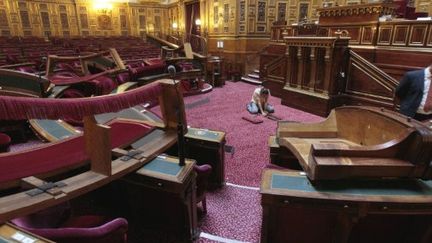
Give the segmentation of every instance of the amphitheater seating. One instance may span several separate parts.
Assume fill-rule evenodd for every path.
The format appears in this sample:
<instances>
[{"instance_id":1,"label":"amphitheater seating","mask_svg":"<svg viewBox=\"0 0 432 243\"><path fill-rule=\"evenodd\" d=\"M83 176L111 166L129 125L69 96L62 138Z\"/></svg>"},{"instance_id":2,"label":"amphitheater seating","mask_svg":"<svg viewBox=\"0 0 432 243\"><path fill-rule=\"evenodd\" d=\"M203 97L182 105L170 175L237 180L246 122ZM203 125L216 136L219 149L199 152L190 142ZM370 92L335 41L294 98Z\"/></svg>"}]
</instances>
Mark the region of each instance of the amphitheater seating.
<instances>
[{"instance_id":1,"label":"amphitheater seating","mask_svg":"<svg viewBox=\"0 0 432 243\"><path fill-rule=\"evenodd\" d=\"M85 145L84 136L78 135L57 142L46 144L42 146L24 151L0 154L0 164L2 168L0 175L0 183L17 180L42 173L52 172L80 165L89 160L89 156L85 151ZM115 120L107 124L111 127L111 148L123 147L134 142L138 139L144 136L152 130L150 126L140 123L119 120ZM39 158L47 158L42 160Z\"/></svg>"}]
</instances>

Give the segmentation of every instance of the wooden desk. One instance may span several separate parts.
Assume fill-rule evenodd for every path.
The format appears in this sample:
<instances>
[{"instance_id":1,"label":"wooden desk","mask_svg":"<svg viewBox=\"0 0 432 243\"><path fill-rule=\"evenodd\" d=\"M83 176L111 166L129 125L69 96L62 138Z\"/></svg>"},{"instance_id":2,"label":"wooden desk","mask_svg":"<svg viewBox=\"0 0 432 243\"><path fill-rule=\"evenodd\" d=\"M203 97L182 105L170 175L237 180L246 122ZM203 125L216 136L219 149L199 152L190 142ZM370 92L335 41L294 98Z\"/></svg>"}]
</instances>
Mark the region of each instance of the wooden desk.
<instances>
[{"instance_id":1,"label":"wooden desk","mask_svg":"<svg viewBox=\"0 0 432 243\"><path fill-rule=\"evenodd\" d=\"M223 66L223 58L217 56L213 56L208 59L207 64L207 75L210 75L210 84L215 87L219 87L225 85L225 80Z\"/></svg>"},{"instance_id":2,"label":"wooden desk","mask_svg":"<svg viewBox=\"0 0 432 243\"><path fill-rule=\"evenodd\" d=\"M0 226L0 243L12 242L33 243L51 243L54 242L23 230L16 226L12 224L7 223Z\"/></svg>"},{"instance_id":3,"label":"wooden desk","mask_svg":"<svg viewBox=\"0 0 432 243\"><path fill-rule=\"evenodd\" d=\"M206 129L192 128L188 128L187 134L185 134L186 148L186 157L188 158L195 159L199 165L206 164L210 164L213 170L209 179L209 183L210 187L222 187L225 183L225 168L224 164L225 156L225 149L224 149L226 141L225 138L225 132L219 131L214 131Z\"/></svg>"},{"instance_id":4,"label":"wooden desk","mask_svg":"<svg viewBox=\"0 0 432 243\"><path fill-rule=\"evenodd\" d=\"M132 218L137 217L140 221L140 225L150 227L163 227L180 233L184 239L192 241L197 238L199 234L197 226L196 187L196 175L193 170L194 160L186 160L186 165L182 167L178 165L178 158L169 156L159 156L134 173L127 176L123 181L127 183L123 189L128 191L128 210L133 213Z\"/></svg>"},{"instance_id":5,"label":"wooden desk","mask_svg":"<svg viewBox=\"0 0 432 243\"><path fill-rule=\"evenodd\" d=\"M430 233L432 229L432 182L414 179L410 180L375 180L323 182L318 185L312 185L306 176L302 175L297 171L281 171L268 169L263 172L261 188L263 215L261 242L301 242L305 243L310 242L432 242L432 237Z\"/></svg>"}]
</instances>

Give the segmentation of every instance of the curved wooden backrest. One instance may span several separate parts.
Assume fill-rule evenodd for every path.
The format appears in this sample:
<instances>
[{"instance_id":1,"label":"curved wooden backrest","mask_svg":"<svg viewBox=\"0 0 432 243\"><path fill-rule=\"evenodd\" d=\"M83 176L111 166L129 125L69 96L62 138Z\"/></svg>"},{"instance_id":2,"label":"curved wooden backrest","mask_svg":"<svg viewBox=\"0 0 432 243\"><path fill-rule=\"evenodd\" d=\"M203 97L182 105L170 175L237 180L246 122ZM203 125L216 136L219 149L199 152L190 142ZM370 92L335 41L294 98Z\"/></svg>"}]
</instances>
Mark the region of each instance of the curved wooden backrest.
<instances>
[{"instance_id":1,"label":"curved wooden backrest","mask_svg":"<svg viewBox=\"0 0 432 243\"><path fill-rule=\"evenodd\" d=\"M382 111L364 109L359 107L344 107L335 109L335 113L337 125L338 137L348 140L360 145L371 146L385 143L389 141L397 138L406 131L409 126L406 125L397 120L391 118L391 116L382 115Z\"/></svg>"},{"instance_id":2,"label":"curved wooden backrest","mask_svg":"<svg viewBox=\"0 0 432 243\"><path fill-rule=\"evenodd\" d=\"M0 93L5 95L24 96L39 97L43 97L48 89L50 83L46 78L34 74L21 72L19 71L7 69L0 69Z\"/></svg>"}]
</instances>

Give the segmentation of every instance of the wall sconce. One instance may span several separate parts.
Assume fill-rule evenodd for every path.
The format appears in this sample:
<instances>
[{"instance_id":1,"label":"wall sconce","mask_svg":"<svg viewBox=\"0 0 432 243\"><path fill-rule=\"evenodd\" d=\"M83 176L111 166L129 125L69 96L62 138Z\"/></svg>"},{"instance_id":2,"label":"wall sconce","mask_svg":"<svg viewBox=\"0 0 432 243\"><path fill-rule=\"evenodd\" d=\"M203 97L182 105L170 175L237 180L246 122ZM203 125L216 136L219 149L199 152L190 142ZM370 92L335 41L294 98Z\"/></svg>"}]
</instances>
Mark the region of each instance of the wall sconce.
<instances>
[{"instance_id":1,"label":"wall sconce","mask_svg":"<svg viewBox=\"0 0 432 243\"><path fill-rule=\"evenodd\" d=\"M95 0L93 6L94 8L98 13L103 14L107 14L112 12L113 6L109 1L105 0Z\"/></svg>"},{"instance_id":2,"label":"wall sconce","mask_svg":"<svg viewBox=\"0 0 432 243\"><path fill-rule=\"evenodd\" d=\"M202 24L200 19L196 19L195 21L196 29L196 33L197 35L201 35L201 24Z\"/></svg>"},{"instance_id":3,"label":"wall sconce","mask_svg":"<svg viewBox=\"0 0 432 243\"><path fill-rule=\"evenodd\" d=\"M172 24L172 28L175 30L177 30L178 26L177 22L173 22Z\"/></svg>"},{"instance_id":4,"label":"wall sconce","mask_svg":"<svg viewBox=\"0 0 432 243\"><path fill-rule=\"evenodd\" d=\"M154 24L149 24L148 27L148 31L149 33L153 33L154 31Z\"/></svg>"},{"instance_id":5,"label":"wall sconce","mask_svg":"<svg viewBox=\"0 0 432 243\"><path fill-rule=\"evenodd\" d=\"M223 49L224 47L224 41L223 40L219 40L218 42L217 40L217 48L219 49Z\"/></svg>"}]
</instances>

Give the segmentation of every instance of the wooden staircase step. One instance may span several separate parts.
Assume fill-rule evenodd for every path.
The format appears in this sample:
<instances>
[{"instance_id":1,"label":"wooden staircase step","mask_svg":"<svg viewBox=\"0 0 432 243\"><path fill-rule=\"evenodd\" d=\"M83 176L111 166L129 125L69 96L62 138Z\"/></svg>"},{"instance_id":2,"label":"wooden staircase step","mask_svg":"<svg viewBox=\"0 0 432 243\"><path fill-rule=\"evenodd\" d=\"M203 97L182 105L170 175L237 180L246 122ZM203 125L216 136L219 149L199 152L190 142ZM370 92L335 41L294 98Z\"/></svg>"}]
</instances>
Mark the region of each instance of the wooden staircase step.
<instances>
[{"instance_id":1,"label":"wooden staircase step","mask_svg":"<svg viewBox=\"0 0 432 243\"><path fill-rule=\"evenodd\" d=\"M260 79L260 76L254 73L250 73L252 74L248 74L248 76L249 78Z\"/></svg>"},{"instance_id":2,"label":"wooden staircase step","mask_svg":"<svg viewBox=\"0 0 432 243\"><path fill-rule=\"evenodd\" d=\"M242 77L241 80L241 81L249 83L261 85L262 83L262 81L255 79L246 77Z\"/></svg>"}]
</instances>

